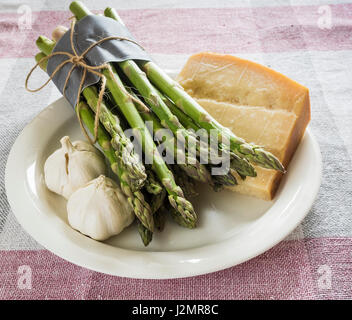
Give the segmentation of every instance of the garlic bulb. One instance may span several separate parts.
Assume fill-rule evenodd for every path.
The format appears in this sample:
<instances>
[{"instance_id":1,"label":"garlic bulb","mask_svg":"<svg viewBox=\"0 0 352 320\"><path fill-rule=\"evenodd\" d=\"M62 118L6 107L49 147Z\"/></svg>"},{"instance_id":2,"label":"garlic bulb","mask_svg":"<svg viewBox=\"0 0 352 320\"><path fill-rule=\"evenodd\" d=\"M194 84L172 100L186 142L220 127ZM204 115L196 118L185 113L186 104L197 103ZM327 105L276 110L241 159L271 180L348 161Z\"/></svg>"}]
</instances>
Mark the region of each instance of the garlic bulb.
<instances>
[{"instance_id":1,"label":"garlic bulb","mask_svg":"<svg viewBox=\"0 0 352 320\"><path fill-rule=\"evenodd\" d=\"M45 182L48 188L52 191L63 196L68 199L73 192L95 178L102 174L106 174L107 168L103 157L99 150L87 142L79 141L71 142L67 135L60 140L62 147L49 156L45 163L44 168Z\"/></svg>"},{"instance_id":2,"label":"garlic bulb","mask_svg":"<svg viewBox=\"0 0 352 320\"><path fill-rule=\"evenodd\" d=\"M83 187L74 192L68 201L67 208L69 224L75 229L88 236L96 240L104 240L119 233L133 222L134 218L133 210L118 185L111 179L101 175L97 179L93 180Z\"/></svg>"}]
</instances>

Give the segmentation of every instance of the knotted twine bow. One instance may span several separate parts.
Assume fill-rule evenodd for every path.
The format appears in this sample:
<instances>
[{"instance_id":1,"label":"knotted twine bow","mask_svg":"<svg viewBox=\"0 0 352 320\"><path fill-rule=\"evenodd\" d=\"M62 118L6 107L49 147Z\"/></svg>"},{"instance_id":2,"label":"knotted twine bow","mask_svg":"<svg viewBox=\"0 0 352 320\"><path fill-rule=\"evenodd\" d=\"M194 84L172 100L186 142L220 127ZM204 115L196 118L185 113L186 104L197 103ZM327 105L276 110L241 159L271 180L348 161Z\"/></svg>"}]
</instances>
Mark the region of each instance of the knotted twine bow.
<instances>
[{"instance_id":1,"label":"knotted twine bow","mask_svg":"<svg viewBox=\"0 0 352 320\"><path fill-rule=\"evenodd\" d=\"M71 48L74 54L63 51L58 51L47 55L38 61L28 74L25 81L25 87L28 92L36 92L42 89L52 80L56 73L60 71L62 67L68 63L73 64L66 77L63 89L63 96L66 97L65 91L69 80L73 71L76 67L82 67L83 72L78 91L76 102L76 112L81 129L89 141L93 144L96 142L99 123L99 118L101 106L106 86L106 76L97 70L107 69L111 78L114 80L115 76L109 63L104 63L97 66L92 66L87 64L84 59L85 55L94 47L108 40L123 40L131 42L139 46L144 50L142 46L135 41L124 37L110 36L102 39L92 44L80 55L77 52L73 42L74 28L76 21L74 18L71 23L70 40ZM92 141L83 125L79 112L80 106L80 96L87 73L87 71L97 75L101 80L101 86L99 92L95 115L94 128L94 140ZM69 58L59 64L46 82L41 86L35 89L30 89L28 86L28 81L34 70L44 62L56 55L64 55ZM124 86L119 84L119 82L115 82L124 93L130 97L135 102L141 105L146 112L150 110L138 99L137 99L127 92Z\"/></svg>"}]
</instances>

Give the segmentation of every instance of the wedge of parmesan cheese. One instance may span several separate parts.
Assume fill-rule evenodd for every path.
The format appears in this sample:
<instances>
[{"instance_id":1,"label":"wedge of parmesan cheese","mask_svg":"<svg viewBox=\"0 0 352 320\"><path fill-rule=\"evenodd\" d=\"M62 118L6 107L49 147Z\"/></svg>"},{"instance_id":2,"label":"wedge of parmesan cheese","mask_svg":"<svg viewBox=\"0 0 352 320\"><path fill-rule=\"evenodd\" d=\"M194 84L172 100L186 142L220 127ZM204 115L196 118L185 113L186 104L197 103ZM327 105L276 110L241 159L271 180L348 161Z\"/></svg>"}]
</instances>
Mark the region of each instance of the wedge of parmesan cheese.
<instances>
[{"instance_id":1,"label":"wedge of parmesan cheese","mask_svg":"<svg viewBox=\"0 0 352 320\"><path fill-rule=\"evenodd\" d=\"M224 126L229 128L238 136L263 147L277 156L282 163L287 168L292 156L304 134L305 129L310 119L310 109L309 92L307 88L271 69L256 63L232 56L212 53L199 53L190 57L177 79L186 91L217 120ZM253 178L248 177L244 180L238 179L239 185L230 188L245 195L255 196L262 199L269 200L273 199L280 182L282 175L277 171L260 168L256 166L257 177Z\"/></svg>"}]
</instances>

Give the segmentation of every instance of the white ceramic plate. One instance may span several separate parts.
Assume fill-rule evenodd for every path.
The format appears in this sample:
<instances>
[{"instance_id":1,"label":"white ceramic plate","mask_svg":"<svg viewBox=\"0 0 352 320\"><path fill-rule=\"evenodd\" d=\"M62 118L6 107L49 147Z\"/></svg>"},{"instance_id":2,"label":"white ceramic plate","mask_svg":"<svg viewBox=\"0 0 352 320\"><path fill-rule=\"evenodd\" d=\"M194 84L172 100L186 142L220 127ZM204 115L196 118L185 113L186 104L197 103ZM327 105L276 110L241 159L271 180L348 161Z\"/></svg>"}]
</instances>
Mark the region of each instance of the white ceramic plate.
<instances>
[{"instance_id":1,"label":"white ceramic plate","mask_svg":"<svg viewBox=\"0 0 352 320\"><path fill-rule=\"evenodd\" d=\"M311 133L307 131L299 147L281 184L274 201L267 202L243 196L227 191L215 193L206 186L200 188L200 195L194 203L196 211L200 218L199 226L193 231L178 226L170 220L162 233L156 234L150 246L145 248L142 244L135 226L130 227L117 236L103 243L95 241L70 228L67 222L65 200L47 190L43 178L43 165L49 154L59 147L58 139L67 134L74 140L83 138L73 111L65 99L61 98L49 106L34 119L21 133L14 144L9 156L6 169L6 189L9 202L16 217L25 230L39 243L57 255L76 264L99 272L126 277L162 279L193 276L216 271L239 264L260 254L272 247L287 236L307 214L318 192L321 176L321 157L318 144Z\"/></svg>"}]
</instances>

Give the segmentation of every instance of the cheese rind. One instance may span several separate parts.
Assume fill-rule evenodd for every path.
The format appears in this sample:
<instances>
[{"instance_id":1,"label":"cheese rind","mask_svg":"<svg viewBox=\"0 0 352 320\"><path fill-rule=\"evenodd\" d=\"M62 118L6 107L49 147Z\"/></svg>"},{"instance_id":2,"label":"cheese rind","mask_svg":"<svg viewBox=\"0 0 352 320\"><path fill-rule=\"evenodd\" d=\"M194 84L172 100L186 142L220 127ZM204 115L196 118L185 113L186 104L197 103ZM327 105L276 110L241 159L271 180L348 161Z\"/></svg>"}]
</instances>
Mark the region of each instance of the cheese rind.
<instances>
[{"instance_id":1,"label":"cheese rind","mask_svg":"<svg viewBox=\"0 0 352 320\"><path fill-rule=\"evenodd\" d=\"M262 146L267 150L271 152L287 167L310 119L310 113L309 92L307 88L277 72L259 64L232 56L210 53L200 53L190 57L177 79L187 92L197 100L199 104L223 125L229 128L238 136L243 138L248 142L252 142ZM254 178L247 177L244 181L239 179L239 186L231 187L234 191L268 200L272 200L283 175L275 171L256 167L258 177Z\"/></svg>"}]
</instances>

